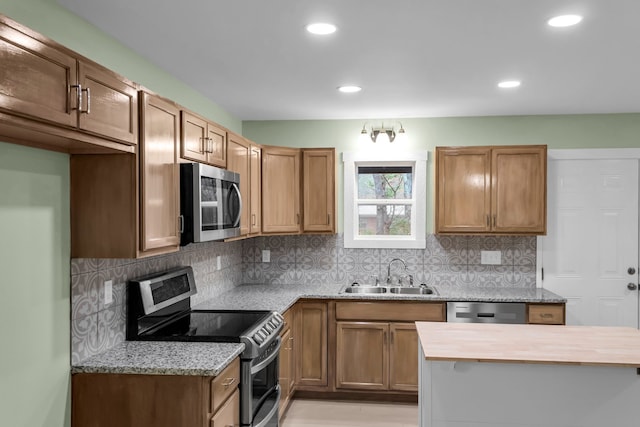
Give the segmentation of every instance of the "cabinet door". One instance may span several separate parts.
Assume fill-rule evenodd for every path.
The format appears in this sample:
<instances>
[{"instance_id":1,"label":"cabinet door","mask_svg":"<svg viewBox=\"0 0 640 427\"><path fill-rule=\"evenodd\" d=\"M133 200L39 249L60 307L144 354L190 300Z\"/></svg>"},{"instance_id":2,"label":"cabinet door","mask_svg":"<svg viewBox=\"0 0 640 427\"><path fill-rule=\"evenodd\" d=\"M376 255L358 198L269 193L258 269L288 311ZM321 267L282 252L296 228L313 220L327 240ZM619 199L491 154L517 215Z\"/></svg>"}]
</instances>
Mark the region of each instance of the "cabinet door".
<instances>
[{"instance_id":1,"label":"cabinet door","mask_svg":"<svg viewBox=\"0 0 640 427\"><path fill-rule=\"evenodd\" d=\"M491 150L487 147L472 147L454 148L436 147L436 233L453 232L459 233L472 232L490 232L491 170Z\"/></svg>"},{"instance_id":2,"label":"cabinet door","mask_svg":"<svg viewBox=\"0 0 640 427\"><path fill-rule=\"evenodd\" d=\"M207 136L208 140L207 149L208 153L207 158L207 163L223 168L227 168L226 150L227 134L225 130L209 122L207 125Z\"/></svg>"},{"instance_id":3,"label":"cabinet door","mask_svg":"<svg viewBox=\"0 0 640 427\"><path fill-rule=\"evenodd\" d=\"M418 391L418 337L415 325L414 323L390 323L390 389L402 391Z\"/></svg>"},{"instance_id":4,"label":"cabinet door","mask_svg":"<svg viewBox=\"0 0 640 427\"><path fill-rule=\"evenodd\" d=\"M317 150L302 150L303 162L303 232L335 232L335 149L319 149Z\"/></svg>"},{"instance_id":5,"label":"cabinet door","mask_svg":"<svg viewBox=\"0 0 640 427\"><path fill-rule=\"evenodd\" d=\"M236 390L232 396L212 417L210 425L212 427L221 427L240 426L240 403L239 390Z\"/></svg>"},{"instance_id":6,"label":"cabinet door","mask_svg":"<svg viewBox=\"0 0 640 427\"><path fill-rule=\"evenodd\" d=\"M82 103L79 118L79 128L88 131L129 144L136 144L138 139L138 106L137 102L138 96L136 88L123 81L119 76L104 68L80 61L78 68L78 80L82 87L81 96Z\"/></svg>"},{"instance_id":7,"label":"cabinet door","mask_svg":"<svg viewBox=\"0 0 640 427\"><path fill-rule=\"evenodd\" d=\"M243 138L234 134L228 133L227 152L228 156L227 161L227 169L240 174L240 184L239 186L243 204L241 213L240 224L240 235L245 236L249 233L250 223L251 185L250 167L249 163L250 159L250 144Z\"/></svg>"},{"instance_id":8,"label":"cabinet door","mask_svg":"<svg viewBox=\"0 0 640 427\"><path fill-rule=\"evenodd\" d=\"M181 111L181 158L197 162L207 163L207 122L204 120L185 111Z\"/></svg>"},{"instance_id":9,"label":"cabinet door","mask_svg":"<svg viewBox=\"0 0 640 427\"><path fill-rule=\"evenodd\" d=\"M262 178L263 199L262 210L262 233L299 233L301 228L300 207L300 150L296 149L268 147L262 150L263 161Z\"/></svg>"},{"instance_id":10,"label":"cabinet door","mask_svg":"<svg viewBox=\"0 0 640 427\"><path fill-rule=\"evenodd\" d=\"M389 323L361 322L337 322L336 339L336 388L371 390L387 390L389 383L388 339Z\"/></svg>"},{"instance_id":11,"label":"cabinet door","mask_svg":"<svg viewBox=\"0 0 640 427\"><path fill-rule=\"evenodd\" d=\"M303 302L298 305L296 310L295 334L296 384L300 386L327 386L327 303Z\"/></svg>"},{"instance_id":12,"label":"cabinet door","mask_svg":"<svg viewBox=\"0 0 640 427\"><path fill-rule=\"evenodd\" d=\"M142 110L140 152L140 196L141 216L140 220L141 236L140 242L142 251L167 247L171 251L178 251L180 239L178 221L179 211L179 174L178 163L180 110L176 105L145 93L141 93Z\"/></svg>"},{"instance_id":13,"label":"cabinet door","mask_svg":"<svg viewBox=\"0 0 640 427\"><path fill-rule=\"evenodd\" d=\"M76 106L75 89L71 87L77 84L76 59L0 22L0 85L0 108L31 117L72 127L77 127L77 112L71 109Z\"/></svg>"},{"instance_id":14,"label":"cabinet door","mask_svg":"<svg viewBox=\"0 0 640 427\"><path fill-rule=\"evenodd\" d=\"M518 147L498 147L492 149L492 192L493 230L497 232L512 232L546 234L546 146L520 146Z\"/></svg>"},{"instance_id":15,"label":"cabinet door","mask_svg":"<svg viewBox=\"0 0 640 427\"><path fill-rule=\"evenodd\" d=\"M279 406L279 413L282 414L288 402L291 391L290 384L291 386L291 377L293 376L292 365L291 336L291 330L287 330L281 337L282 343L279 355L279 381L281 389L281 394Z\"/></svg>"},{"instance_id":16,"label":"cabinet door","mask_svg":"<svg viewBox=\"0 0 640 427\"><path fill-rule=\"evenodd\" d=\"M250 218L249 233L253 235L261 233L262 215L262 166L261 168L262 161L261 148L255 145L251 145L250 152L250 202L249 200Z\"/></svg>"}]
</instances>

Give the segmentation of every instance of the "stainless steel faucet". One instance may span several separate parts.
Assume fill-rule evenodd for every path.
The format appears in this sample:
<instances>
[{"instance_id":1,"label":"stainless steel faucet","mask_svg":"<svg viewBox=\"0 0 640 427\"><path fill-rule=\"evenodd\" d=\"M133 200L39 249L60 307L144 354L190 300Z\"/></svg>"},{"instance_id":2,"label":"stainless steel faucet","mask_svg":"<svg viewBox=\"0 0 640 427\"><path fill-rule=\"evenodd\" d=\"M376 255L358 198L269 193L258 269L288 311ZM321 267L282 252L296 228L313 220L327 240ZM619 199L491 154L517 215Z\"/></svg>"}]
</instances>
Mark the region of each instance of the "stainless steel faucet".
<instances>
[{"instance_id":1,"label":"stainless steel faucet","mask_svg":"<svg viewBox=\"0 0 640 427\"><path fill-rule=\"evenodd\" d=\"M391 272L390 274L391 269L391 265L396 261L398 261L402 263L404 271L406 274L407 267L405 261L399 258L394 258L389 262L387 272L386 284L389 285L391 284Z\"/></svg>"}]
</instances>

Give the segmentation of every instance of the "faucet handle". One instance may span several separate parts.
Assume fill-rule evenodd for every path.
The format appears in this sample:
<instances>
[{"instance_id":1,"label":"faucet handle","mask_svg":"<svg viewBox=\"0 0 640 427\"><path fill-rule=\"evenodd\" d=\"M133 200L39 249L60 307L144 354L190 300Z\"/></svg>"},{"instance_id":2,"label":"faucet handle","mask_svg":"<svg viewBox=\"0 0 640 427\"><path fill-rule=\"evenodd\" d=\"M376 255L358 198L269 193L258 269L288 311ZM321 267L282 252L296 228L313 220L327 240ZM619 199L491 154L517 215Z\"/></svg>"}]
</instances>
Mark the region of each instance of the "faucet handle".
<instances>
[{"instance_id":1,"label":"faucet handle","mask_svg":"<svg viewBox=\"0 0 640 427\"><path fill-rule=\"evenodd\" d=\"M370 275L371 278L375 279L375 286L379 286L380 284L378 275Z\"/></svg>"}]
</instances>

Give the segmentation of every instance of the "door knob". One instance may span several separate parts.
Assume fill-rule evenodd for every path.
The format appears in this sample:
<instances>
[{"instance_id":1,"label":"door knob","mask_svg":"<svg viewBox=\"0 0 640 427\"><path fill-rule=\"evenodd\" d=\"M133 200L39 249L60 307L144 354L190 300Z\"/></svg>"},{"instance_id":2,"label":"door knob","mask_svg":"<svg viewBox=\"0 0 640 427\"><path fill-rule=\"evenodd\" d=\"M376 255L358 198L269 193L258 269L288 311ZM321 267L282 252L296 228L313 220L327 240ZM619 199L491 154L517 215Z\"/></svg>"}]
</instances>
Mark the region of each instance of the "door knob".
<instances>
[{"instance_id":1,"label":"door knob","mask_svg":"<svg viewBox=\"0 0 640 427\"><path fill-rule=\"evenodd\" d=\"M634 283L628 283L627 288L630 290L635 290L637 289L637 285Z\"/></svg>"},{"instance_id":2,"label":"door knob","mask_svg":"<svg viewBox=\"0 0 640 427\"><path fill-rule=\"evenodd\" d=\"M636 273L636 269L632 267L629 267L627 271L629 275L632 275Z\"/></svg>"}]
</instances>

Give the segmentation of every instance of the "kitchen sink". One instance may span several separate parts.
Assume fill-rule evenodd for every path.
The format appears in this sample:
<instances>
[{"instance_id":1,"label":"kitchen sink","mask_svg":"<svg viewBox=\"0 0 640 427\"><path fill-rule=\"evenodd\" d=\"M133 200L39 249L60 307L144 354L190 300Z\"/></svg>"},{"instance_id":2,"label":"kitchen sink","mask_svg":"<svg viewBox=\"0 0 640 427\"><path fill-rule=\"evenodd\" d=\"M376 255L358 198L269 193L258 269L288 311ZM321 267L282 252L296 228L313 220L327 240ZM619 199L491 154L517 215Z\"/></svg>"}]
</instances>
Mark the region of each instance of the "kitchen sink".
<instances>
[{"instance_id":1,"label":"kitchen sink","mask_svg":"<svg viewBox=\"0 0 640 427\"><path fill-rule=\"evenodd\" d=\"M393 287L389 288L389 293L400 294L423 295L428 295L436 293L435 289L425 286L418 287Z\"/></svg>"},{"instance_id":2,"label":"kitchen sink","mask_svg":"<svg viewBox=\"0 0 640 427\"><path fill-rule=\"evenodd\" d=\"M363 285L354 284L344 289L344 293L359 294L375 294L390 293L402 295L402 294L409 295L433 295L438 293L435 288L424 285L414 287L396 286L385 286Z\"/></svg>"},{"instance_id":3,"label":"kitchen sink","mask_svg":"<svg viewBox=\"0 0 640 427\"><path fill-rule=\"evenodd\" d=\"M361 286L355 285L357 286L351 286L346 288L344 292L349 293L355 293L374 294L387 293L387 288L379 286Z\"/></svg>"}]
</instances>

